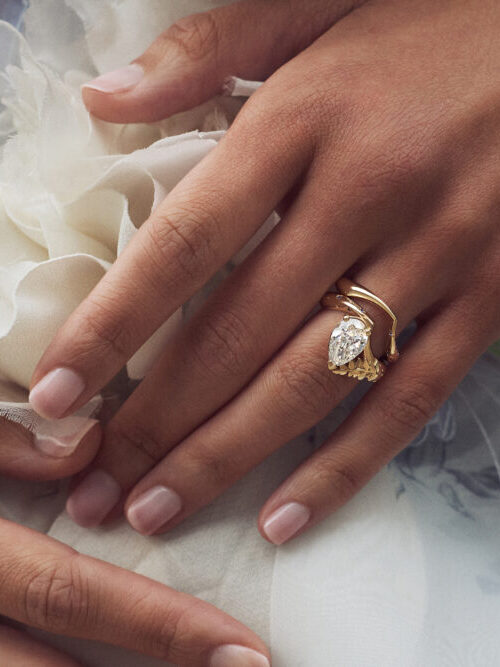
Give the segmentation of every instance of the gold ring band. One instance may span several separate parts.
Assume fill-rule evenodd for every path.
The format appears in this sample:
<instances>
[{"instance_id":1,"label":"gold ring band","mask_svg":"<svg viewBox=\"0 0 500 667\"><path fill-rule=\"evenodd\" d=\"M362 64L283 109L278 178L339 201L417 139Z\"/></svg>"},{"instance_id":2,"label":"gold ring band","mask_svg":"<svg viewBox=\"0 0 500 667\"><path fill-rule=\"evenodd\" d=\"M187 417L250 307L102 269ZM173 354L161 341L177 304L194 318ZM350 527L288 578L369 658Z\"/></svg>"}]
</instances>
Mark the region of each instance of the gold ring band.
<instances>
[{"instance_id":1,"label":"gold ring band","mask_svg":"<svg viewBox=\"0 0 500 667\"><path fill-rule=\"evenodd\" d=\"M374 322L365 311L364 307L358 304L354 299L361 299L369 301L382 309L392 320L387 351L384 360L388 362L395 362L399 356L396 343L397 319L394 313L384 301L368 290L345 278L341 278L336 285L338 293L329 292L322 297L321 305L325 308L345 313L342 321L332 332L329 343L328 366L333 373L353 377L359 380L377 381L382 377L385 371L385 366L382 360L375 357L371 348L371 336L374 326Z\"/></svg>"},{"instance_id":2,"label":"gold ring band","mask_svg":"<svg viewBox=\"0 0 500 667\"><path fill-rule=\"evenodd\" d=\"M365 288L358 285L352 281L343 277L336 284L338 291L347 297L356 298L367 300L381 308L392 319L392 325L389 334L389 343L386 355L387 361L392 362L396 361L399 356L396 343L397 317L389 306L380 298Z\"/></svg>"}]
</instances>

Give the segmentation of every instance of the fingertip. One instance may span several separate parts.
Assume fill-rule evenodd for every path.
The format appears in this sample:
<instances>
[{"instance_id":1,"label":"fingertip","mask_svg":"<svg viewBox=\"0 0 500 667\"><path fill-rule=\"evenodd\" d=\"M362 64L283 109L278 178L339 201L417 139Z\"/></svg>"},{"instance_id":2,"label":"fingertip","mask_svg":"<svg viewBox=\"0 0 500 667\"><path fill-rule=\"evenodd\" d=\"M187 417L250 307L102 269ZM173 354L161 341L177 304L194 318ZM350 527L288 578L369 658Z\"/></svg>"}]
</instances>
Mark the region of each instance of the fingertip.
<instances>
[{"instance_id":1,"label":"fingertip","mask_svg":"<svg viewBox=\"0 0 500 667\"><path fill-rule=\"evenodd\" d=\"M29 396L29 401L31 406L38 414L46 419L60 419L71 409L80 398L85 390L86 384L83 378L76 372L70 368L58 367L45 374L43 377L32 386Z\"/></svg>"},{"instance_id":2,"label":"fingertip","mask_svg":"<svg viewBox=\"0 0 500 667\"><path fill-rule=\"evenodd\" d=\"M98 425L97 420L80 417L70 417L64 420L41 420L33 437L33 445L40 453L53 458L67 458L73 455L79 447L83 448L87 453L94 443L97 437L100 441L100 434L98 434L98 429L95 429L90 438L86 439L87 434Z\"/></svg>"},{"instance_id":3,"label":"fingertip","mask_svg":"<svg viewBox=\"0 0 500 667\"><path fill-rule=\"evenodd\" d=\"M180 513L183 505L180 496L172 489L161 485L157 485L142 493L129 504L126 510L126 518L133 529L145 536L157 534L172 518Z\"/></svg>"},{"instance_id":4,"label":"fingertip","mask_svg":"<svg viewBox=\"0 0 500 667\"><path fill-rule=\"evenodd\" d=\"M185 91L183 87L164 81L156 75L150 76L141 83L124 90L120 90L113 93L103 91L86 84L81 88L82 99L86 108L93 116L107 122L124 124L129 123L150 123L160 121L195 104L184 104Z\"/></svg>"},{"instance_id":5,"label":"fingertip","mask_svg":"<svg viewBox=\"0 0 500 667\"><path fill-rule=\"evenodd\" d=\"M268 541L277 546L281 545L288 541L293 537L309 523L312 515L310 508L303 504L294 501L283 504L259 521L259 526L261 533Z\"/></svg>"},{"instance_id":6,"label":"fingertip","mask_svg":"<svg viewBox=\"0 0 500 667\"><path fill-rule=\"evenodd\" d=\"M66 503L66 510L71 519L79 525L86 528L99 526L118 503L122 494L121 486L104 470L96 469L85 476L72 492Z\"/></svg>"},{"instance_id":7,"label":"fingertip","mask_svg":"<svg viewBox=\"0 0 500 667\"><path fill-rule=\"evenodd\" d=\"M86 91L95 91L107 94L112 94L124 92L129 90L136 86L144 77L144 68L138 63L133 63L101 75L82 85L82 94Z\"/></svg>"},{"instance_id":8,"label":"fingertip","mask_svg":"<svg viewBox=\"0 0 500 667\"><path fill-rule=\"evenodd\" d=\"M144 78L146 73L141 64L136 62L104 74L82 85L81 90L82 99L88 111L93 115L108 122L125 123L145 121L150 120L151 113L150 86L144 87L140 85ZM160 114L162 118L165 114Z\"/></svg>"},{"instance_id":9,"label":"fingertip","mask_svg":"<svg viewBox=\"0 0 500 667\"><path fill-rule=\"evenodd\" d=\"M3 474L19 479L43 481L49 481L69 477L79 472L91 463L99 449L102 436L101 428L95 420L87 420L87 424L76 443L69 445L49 435L42 435L39 440L37 435L31 433L21 425L6 421L2 423L0 457L0 469ZM62 453L64 447L68 448L72 451ZM50 451L42 451L45 446ZM44 441L41 447L40 441Z\"/></svg>"},{"instance_id":10,"label":"fingertip","mask_svg":"<svg viewBox=\"0 0 500 667\"><path fill-rule=\"evenodd\" d=\"M212 653L208 667L271 667L270 661L264 654L244 646L232 644L220 646Z\"/></svg>"}]
</instances>

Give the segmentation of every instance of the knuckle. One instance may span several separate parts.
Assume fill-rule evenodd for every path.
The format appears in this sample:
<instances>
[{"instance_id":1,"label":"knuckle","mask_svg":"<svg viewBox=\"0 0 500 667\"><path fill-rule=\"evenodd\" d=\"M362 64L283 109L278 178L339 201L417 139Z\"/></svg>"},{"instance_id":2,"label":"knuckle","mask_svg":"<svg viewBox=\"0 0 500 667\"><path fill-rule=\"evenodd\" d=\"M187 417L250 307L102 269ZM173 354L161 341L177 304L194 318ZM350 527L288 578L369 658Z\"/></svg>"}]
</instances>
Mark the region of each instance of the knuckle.
<instances>
[{"instance_id":1,"label":"knuckle","mask_svg":"<svg viewBox=\"0 0 500 667\"><path fill-rule=\"evenodd\" d=\"M327 119L332 119L336 115L327 113L334 102L320 90L306 83L297 95L296 103L290 105L290 91L296 87L296 73L292 71L288 74L286 65L267 80L256 93L249 98L230 130L237 131L244 136L255 136L255 128L259 127L259 137L273 137L275 142L278 138L290 152L300 151L307 154L304 159L311 160L320 136L322 136L321 129ZM265 150L266 146L264 141L261 148Z\"/></svg>"},{"instance_id":2,"label":"knuckle","mask_svg":"<svg viewBox=\"0 0 500 667\"><path fill-rule=\"evenodd\" d=\"M330 498L334 498L336 502L342 502L354 496L360 489L363 483L361 475L358 469L351 463L347 460L341 461L336 454L326 459L324 454L318 462L316 469L313 473L314 486L319 488L326 489L327 494Z\"/></svg>"},{"instance_id":3,"label":"knuckle","mask_svg":"<svg viewBox=\"0 0 500 667\"><path fill-rule=\"evenodd\" d=\"M154 653L160 657L167 659L171 657L174 650L174 646L178 643L177 640L181 620L176 616L172 616L172 617L161 623L159 628L156 631L152 641L154 648Z\"/></svg>"},{"instance_id":4,"label":"knuckle","mask_svg":"<svg viewBox=\"0 0 500 667\"><path fill-rule=\"evenodd\" d=\"M136 454L140 454L149 463L156 463L164 457L167 448L160 438L155 435L152 430L142 423L140 417L127 423L120 423L111 422L107 427L105 434L105 444L110 446L111 451L123 451L124 447Z\"/></svg>"},{"instance_id":5,"label":"knuckle","mask_svg":"<svg viewBox=\"0 0 500 667\"><path fill-rule=\"evenodd\" d=\"M250 345L253 338L248 324L235 310L223 309L198 318L191 332L190 346L201 366L212 376L221 377L246 375L248 367L248 360L253 357Z\"/></svg>"},{"instance_id":6,"label":"knuckle","mask_svg":"<svg viewBox=\"0 0 500 667\"><path fill-rule=\"evenodd\" d=\"M390 429L395 425L405 433L413 433L420 430L435 413L441 401L441 392L439 387L433 386L428 380L415 379L409 380L406 386L392 396L390 401L387 402L385 422Z\"/></svg>"},{"instance_id":7,"label":"knuckle","mask_svg":"<svg viewBox=\"0 0 500 667\"><path fill-rule=\"evenodd\" d=\"M132 349L132 334L129 323L125 327L122 320L117 314L112 304L108 306L102 297L91 300L90 311L81 315L78 322L79 342L85 352L89 351L94 353L97 347L101 354L99 356L110 354L121 359L127 359ZM120 302L120 296L116 301Z\"/></svg>"},{"instance_id":8,"label":"knuckle","mask_svg":"<svg viewBox=\"0 0 500 667\"><path fill-rule=\"evenodd\" d=\"M78 564L78 554L63 561L50 562L33 574L26 587L24 601L26 617L31 625L48 628L53 631L63 632L86 621L89 613L88 585Z\"/></svg>"},{"instance_id":9,"label":"knuckle","mask_svg":"<svg viewBox=\"0 0 500 667\"><path fill-rule=\"evenodd\" d=\"M411 136L390 138L385 134L382 146L374 142L368 148L363 145L362 157L355 166L354 173L354 185L364 194L370 195L375 199L390 197L395 197L399 198L411 192L411 188L415 183L421 181L423 169L422 160L414 149L414 140Z\"/></svg>"},{"instance_id":10,"label":"knuckle","mask_svg":"<svg viewBox=\"0 0 500 667\"><path fill-rule=\"evenodd\" d=\"M185 285L186 277L193 282L197 283L204 280L212 271L216 251L213 240L217 238L217 230L218 224L215 215L209 213L210 206L207 202L198 210L191 201L188 209L170 210L168 215L158 214L145 229L149 236L148 250L148 259L155 269L155 274L160 276L166 287L175 288L181 285Z\"/></svg>"},{"instance_id":11,"label":"knuckle","mask_svg":"<svg viewBox=\"0 0 500 667\"><path fill-rule=\"evenodd\" d=\"M170 43L174 43L186 57L193 61L197 61L205 58L209 58L213 59L217 54L219 39L219 24L213 11L208 11L203 13L195 14L182 18L174 24L166 31L165 36L166 40Z\"/></svg>"},{"instance_id":12,"label":"knuckle","mask_svg":"<svg viewBox=\"0 0 500 667\"><path fill-rule=\"evenodd\" d=\"M367 195L373 199L385 195L401 195L401 191L412 191L417 183L429 181L429 172L435 177L435 138L431 135L436 123L428 117L401 106L400 101L394 99L381 76L378 64L340 62L334 69L332 75L331 63L320 62L312 76L316 88L301 106L301 113L305 124L310 123L313 116L321 139L318 143L317 154L321 154L326 162L331 163L333 149L340 159L339 168L344 170L356 196ZM344 152L346 162L342 164L342 157L339 153L339 143L350 148ZM322 81L326 81L333 76L335 81L334 86L317 85Z\"/></svg>"},{"instance_id":13,"label":"knuckle","mask_svg":"<svg viewBox=\"0 0 500 667\"><path fill-rule=\"evenodd\" d=\"M329 151L332 144L338 149L338 139L344 135L349 135L353 132L357 119L363 117L361 109L363 97L356 93L354 74L351 67L338 65L333 72L331 62L315 58L312 53L307 56L308 81L300 88L300 104L286 106L294 118L286 117L287 121L309 135L314 134L317 140L315 147L316 151L321 151L321 147ZM276 75L276 85L282 87L281 98L286 100L290 91L296 87L296 69L294 63L290 62L284 65ZM334 76L333 86L326 83L333 80ZM268 81L273 84L273 77ZM288 94L284 95L284 88Z\"/></svg>"},{"instance_id":14,"label":"knuckle","mask_svg":"<svg viewBox=\"0 0 500 667\"><path fill-rule=\"evenodd\" d=\"M235 455L225 449L223 450L218 443L208 443L206 441L203 445L192 450L189 455L190 464L200 477L203 476L205 493L210 494L217 493L239 479L245 468L244 457L242 453Z\"/></svg>"},{"instance_id":15,"label":"knuckle","mask_svg":"<svg viewBox=\"0 0 500 667\"><path fill-rule=\"evenodd\" d=\"M335 403L338 396L337 384L334 380L334 376L326 369L321 359L315 359L313 349L309 355L302 350L300 356L289 356L285 363L275 369L272 381L275 388L273 394L291 417L302 421L306 418L316 420L329 411Z\"/></svg>"},{"instance_id":16,"label":"knuckle","mask_svg":"<svg viewBox=\"0 0 500 667\"><path fill-rule=\"evenodd\" d=\"M156 628L152 642L154 650L154 654L170 661L174 660L183 664L188 664L188 661L193 658L193 620L198 612L198 608L202 609L204 606L197 601L193 601L190 605L181 609L173 608L171 613L167 615L166 619L161 621L159 625L155 624Z\"/></svg>"}]
</instances>

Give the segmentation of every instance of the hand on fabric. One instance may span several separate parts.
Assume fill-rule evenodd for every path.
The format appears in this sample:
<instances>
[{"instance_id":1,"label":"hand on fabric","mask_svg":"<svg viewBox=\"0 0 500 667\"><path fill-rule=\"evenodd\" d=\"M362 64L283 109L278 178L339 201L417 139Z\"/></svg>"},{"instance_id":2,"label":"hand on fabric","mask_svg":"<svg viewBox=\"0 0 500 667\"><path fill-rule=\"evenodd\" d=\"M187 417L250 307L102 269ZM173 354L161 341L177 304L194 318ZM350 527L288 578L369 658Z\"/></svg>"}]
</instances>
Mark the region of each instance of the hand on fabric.
<instances>
[{"instance_id":1,"label":"hand on fabric","mask_svg":"<svg viewBox=\"0 0 500 667\"><path fill-rule=\"evenodd\" d=\"M80 554L63 544L19 525L0 518L0 615L32 627L59 634L96 640L120 646L169 661L184 667L264 667L269 665L265 646L253 633L238 622L207 603L125 570ZM32 447L32 435L20 426L0 419L0 473L25 479L56 479L73 473L91 460L98 447L100 439L99 426L92 428L84 438L73 456L61 458L47 457ZM0 625L0 665L29 665L33 667L76 667L77 663L69 657L39 643L19 631Z\"/></svg>"},{"instance_id":2,"label":"hand on fabric","mask_svg":"<svg viewBox=\"0 0 500 667\"><path fill-rule=\"evenodd\" d=\"M266 82L245 105L224 139L164 200L99 285L67 321L45 353L33 377L32 403L39 412L56 418L69 414L99 391L153 332L247 242L275 207L284 213L282 221L168 344L160 359L107 427L105 441L89 473L72 494L67 507L77 523L97 525L124 499L127 518L135 529L146 534L168 530L213 499L279 447L318 422L354 388L354 380L330 374L327 364L328 337L342 316L325 310L304 322L324 293L344 274L384 299L399 317L400 330L415 319L419 328L399 359L336 432L278 488L260 512L261 533L277 545L306 530L345 502L417 434L480 354L500 334L500 232L497 219L500 141L500 89L495 74L500 58L500 6L496 1L446 0L378 0L359 2L249 0L182 20L157 39L135 63L88 84L83 93L88 110L104 119L121 122L153 121L197 104L219 92L230 74ZM377 308L366 307L375 322L374 351L382 355L388 324Z\"/></svg>"}]
</instances>

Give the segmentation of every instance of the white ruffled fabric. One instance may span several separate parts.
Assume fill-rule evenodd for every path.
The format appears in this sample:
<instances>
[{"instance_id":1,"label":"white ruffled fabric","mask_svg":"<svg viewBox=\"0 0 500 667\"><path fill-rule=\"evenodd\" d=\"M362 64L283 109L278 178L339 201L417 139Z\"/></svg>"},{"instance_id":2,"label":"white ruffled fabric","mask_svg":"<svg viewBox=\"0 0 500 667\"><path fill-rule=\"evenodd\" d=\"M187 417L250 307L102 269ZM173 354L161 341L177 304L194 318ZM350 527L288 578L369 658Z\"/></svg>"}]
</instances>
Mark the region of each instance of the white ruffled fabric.
<instances>
[{"instance_id":1,"label":"white ruffled fabric","mask_svg":"<svg viewBox=\"0 0 500 667\"><path fill-rule=\"evenodd\" d=\"M236 101L222 98L158 124L121 126L104 123L90 117L82 104L79 86L94 74L114 65L117 58L127 61L136 54L126 50L137 27L138 2L114 4L68 2L62 9L61 2L34 3L26 18L28 43L6 23L0 25L0 43L8 45L9 58L0 92L5 109L0 124L8 138L4 146L0 166L0 400L0 416L17 419L33 430L39 422L26 403L26 389L37 361L61 324L98 282L152 211L181 178L216 145L237 109ZM127 364L129 378L142 378L181 315L173 316ZM133 46L146 45L153 36L148 20L161 14L164 27L179 16L179 3L169 3L161 12L159 3L151 3L151 12L141 4L144 31ZM53 40L53 25L57 24L62 43ZM113 32L115 49L108 51L110 40L102 37ZM186 3L193 10L196 3Z\"/></svg>"},{"instance_id":2,"label":"white ruffled fabric","mask_svg":"<svg viewBox=\"0 0 500 667\"><path fill-rule=\"evenodd\" d=\"M75 526L63 512L65 483L26 484L0 478L0 515L43 531L83 552L113 562L214 603L257 631L271 645L274 667L445 667L499 667L500 639L497 630L500 607L500 363L488 356L482 358L417 440L342 510L291 544L275 549L261 538L255 526L258 509L275 487L329 434L352 407L353 398L306 435L289 444L209 506L164 537L142 539L123 522L109 528L89 531ZM181 16L219 3L200 0L33 0L26 17L27 46L7 24L0 24L0 64L14 63L0 85L7 109L0 117L0 133L11 136L0 161L0 360L2 412L34 429L42 427L23 403L32 368L59 324L98 281L160 199L215 145L238 107L234 100L221 99L157 125L118 127L90 120L80 101L79 86L85 79L128 62L144 49L162 29ZM92 667L153 667L164 663L83 640L46 637ZM181 315L177 314L127 366L131 377L141 377ZM248 94L254 87L237 82L233 92ZM273 218L251 244L255 245L275 222ZM98 405L89 405L85 416L92 415ZM235 259L240 262L249 247Z\"/></svg>"}]
</instances>

